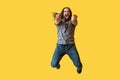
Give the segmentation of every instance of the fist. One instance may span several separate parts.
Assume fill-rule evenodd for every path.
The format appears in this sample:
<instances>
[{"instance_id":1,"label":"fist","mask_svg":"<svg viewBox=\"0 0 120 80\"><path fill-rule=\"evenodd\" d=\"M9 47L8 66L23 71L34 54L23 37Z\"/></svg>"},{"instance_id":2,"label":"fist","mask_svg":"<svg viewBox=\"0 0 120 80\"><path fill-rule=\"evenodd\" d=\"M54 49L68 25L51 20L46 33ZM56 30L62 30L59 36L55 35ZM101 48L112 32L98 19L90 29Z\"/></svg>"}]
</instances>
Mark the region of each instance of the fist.
<instances>
[{"instance_id":1,"label":"fist","mask_svg":"<svg viewBox=\"0 0 120 80\"><path fill-rule=\"evenodd\" d=\"M73 15L72 18L77 19L77 15Z\"/></svg>"},{"instance_id":2,"label":"fist","mask_svg":"<svg viewBox=\"0 0 120 80\"><path fill-rule=\"evenodd\" d=\"M60 18L61 16L61 14L56 12L54 12L52 13L54 18Z\"/></svg>"},{"instance_id":3,"label":"fist","mask_svg":"<svg viewBox=\"0 0 120 80\"><path fill-rule=\"evenodd\" d=\"M57 14L56 14L55 18L61 18L61 14L59 13Z\"/></svg>"},{"instance_id":4,"label":"fist","mask_svg":"<svg viewBox=\"0 0 120 80\"><path fill-rule=\"evenodd\" d=\"M58 13L56 12L54 12L52 13L54 18L55 18Z\"/></svg>"}]
</instances>

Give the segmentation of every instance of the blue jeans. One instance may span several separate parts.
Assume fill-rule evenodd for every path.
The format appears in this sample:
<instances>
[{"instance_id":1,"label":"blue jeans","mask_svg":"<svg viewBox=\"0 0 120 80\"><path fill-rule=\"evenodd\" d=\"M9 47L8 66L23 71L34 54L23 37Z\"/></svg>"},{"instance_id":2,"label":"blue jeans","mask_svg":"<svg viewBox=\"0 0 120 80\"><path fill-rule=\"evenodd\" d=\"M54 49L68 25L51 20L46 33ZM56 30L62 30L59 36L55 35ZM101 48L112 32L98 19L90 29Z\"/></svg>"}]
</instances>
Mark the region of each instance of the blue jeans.
<instances>
[{"instance_id":1,"label":"blue jeans","mask_svg":"<svg viewBox=\"0 0 120 80\"><path fill-rule=\"evenodd\" d=\"M75 46L75 44L66 44L68 45L57 44L54 54L52 58L51 66L53 67L57 67L57 66L62 58L65 54L69 54L68 55L71 59L73 62L73 63L77 68L82 67L82 66L79 55L78 54L77 50Z\"/></svg>"}]
</instances>

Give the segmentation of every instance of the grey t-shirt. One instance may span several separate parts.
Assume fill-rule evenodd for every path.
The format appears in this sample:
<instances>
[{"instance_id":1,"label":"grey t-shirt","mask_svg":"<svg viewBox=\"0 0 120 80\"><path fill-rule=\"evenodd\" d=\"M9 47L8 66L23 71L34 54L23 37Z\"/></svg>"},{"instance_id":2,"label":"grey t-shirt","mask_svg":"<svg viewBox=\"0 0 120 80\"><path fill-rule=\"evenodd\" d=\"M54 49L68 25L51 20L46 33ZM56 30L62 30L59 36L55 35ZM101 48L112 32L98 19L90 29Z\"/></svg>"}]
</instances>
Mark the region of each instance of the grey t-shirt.
<instances>
[{"instance_id":1,"label":"grey t-shirt","mask_svg":"<svg viewBox=\"0 0 120 80\"><path fill-rule=\"evenodd\" d=\"M72 24L71 20L70 20L66 22L63 20L62 19L60 23L56 25L57 27L57 29L58 33L57 31L58 37L57 45L58 44L74 44L74 37L75 25Z\"/></svg>"}]
</instances>

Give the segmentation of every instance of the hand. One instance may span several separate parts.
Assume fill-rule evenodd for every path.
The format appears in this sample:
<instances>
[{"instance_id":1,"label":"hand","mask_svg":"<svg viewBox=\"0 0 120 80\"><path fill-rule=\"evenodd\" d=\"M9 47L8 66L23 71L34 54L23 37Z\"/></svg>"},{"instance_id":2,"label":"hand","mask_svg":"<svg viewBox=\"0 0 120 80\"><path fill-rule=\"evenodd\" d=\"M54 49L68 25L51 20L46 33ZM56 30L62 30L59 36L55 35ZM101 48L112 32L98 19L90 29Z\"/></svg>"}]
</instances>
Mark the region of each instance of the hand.
<instances>
[{"instance_id":1,"label":"hand","mask_svg":"<svg viewBox=\"0 0 120 80\"><path fill-rule=\"evenodd\" d=\"M78 16L77 15L73 15L72 17L73 19L77 19Z\"/></svg>"},{"instance_id":2,"label":"hand","mask_svg":"<svg viewBox=\"0 0 120 80\"><path fill-rule=\"evenodd\" d=\"M71 19L72 23L72 24L77 25L77 15L73 15Z\"/></svg>"},{"instance_id":3,"label":"hand","mask_svg":"<svg viewBox=\"0 0 120 80\"><path fill-rule=\"evenodd\" d=\"M52 12L54 19L58 13L56 12Z\"/></svg>"},{"instance_id":4,"label":"hand","mask_svg":"<svg viewBox=\"0 0 120 80\"><path fill-rule=\"evenodd\" d=\"M55 16L56 19L61 18L61 14L59 13L58 12Z\"/></svg>"},{"instance_id":5,"label":"hand","mask_svg":"<svg viewBox=\"0 0 120 80\"><path fill-rule=\"evenodd\" d=\"M58 24L59 24L61 20L61 14L60 13L56 13L54 18L55 22L53 23Z\"/></svg>"}]
</instances>

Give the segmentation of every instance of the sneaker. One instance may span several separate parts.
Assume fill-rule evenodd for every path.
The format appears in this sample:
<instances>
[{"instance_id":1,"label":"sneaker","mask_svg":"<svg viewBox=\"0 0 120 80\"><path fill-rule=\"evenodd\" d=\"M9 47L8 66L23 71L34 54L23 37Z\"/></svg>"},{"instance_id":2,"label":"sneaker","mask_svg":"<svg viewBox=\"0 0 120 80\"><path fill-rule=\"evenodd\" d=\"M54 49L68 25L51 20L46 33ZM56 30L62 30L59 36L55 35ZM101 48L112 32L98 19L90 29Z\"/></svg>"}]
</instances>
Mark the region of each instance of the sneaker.
<instances>
[{"instance_id":1,"label":"sneaker","mask_svg":"<svg viewBox=\"0 0 120 80\"><path fill-rule=\"evenodd\" d=\"M77 70L78 73L81 73L82 71L82 67L78 67Z\"/></svg>"},{"instance_id":2,"label":"sneaker","mask_svg":"<svg viewBox=\"0 0 120 80\"><path fill-rule=\"evenodd\" d=\"M59 64L55 67L58 69L60 69L60 64Z\"/></svg>"}]
</instances>

